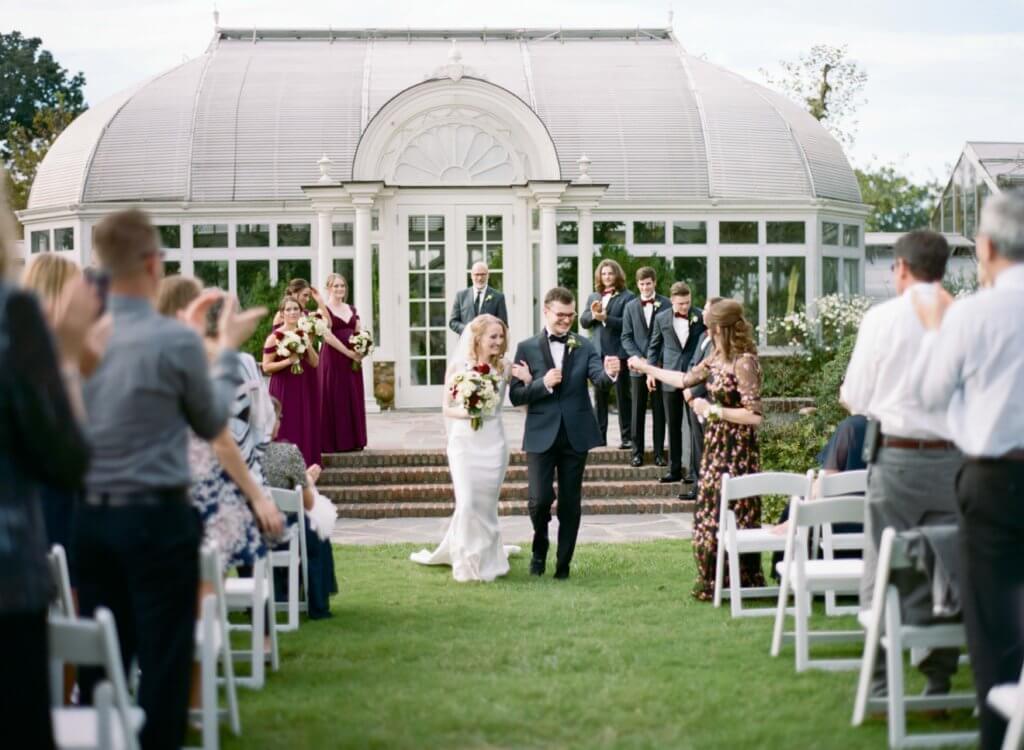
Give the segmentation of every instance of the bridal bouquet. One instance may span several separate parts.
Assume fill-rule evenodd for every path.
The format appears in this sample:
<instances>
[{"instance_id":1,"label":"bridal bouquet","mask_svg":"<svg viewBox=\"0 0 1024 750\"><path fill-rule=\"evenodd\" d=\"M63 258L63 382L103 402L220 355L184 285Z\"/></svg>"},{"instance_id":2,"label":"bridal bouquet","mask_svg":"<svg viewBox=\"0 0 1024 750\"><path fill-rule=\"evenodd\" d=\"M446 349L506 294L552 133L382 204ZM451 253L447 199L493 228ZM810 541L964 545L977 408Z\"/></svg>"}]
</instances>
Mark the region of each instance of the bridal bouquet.
<instances>
[{"instance_id":1,"label":"bridal bouquet","mask_svg":"<svg viewBox=\"0 0 1024 750\"><path fill-rule=\"evenodd\" d=\"M480 364L469 370L456 374L453 379L451 389L451 397L453 402L463 407L469 415L472 430L480 430L484 416L494 414L498 405L500 379L488 364Z\"/></svg>"},{"instance_id":2,"label":"bridal bouquet","mask_svg":"<svg viewBox=\"0 0 1024 750\"><path fill-rule=\"evenodd\" d=\"M368 356L374 350L374 342L372 334L366 330L359 330L350 337L348 344L352 349L364 357ZM353 371L359 371L362 365L361 361L353 360L352 365Z\"/></svg>"},{"instance_id":3,"label":"bridal bouquet","mask_svg":"<svg viewBox=\"0 0 1024 750\"><path fill-rule=\"evenodd\" d=\"M278 331L277 335L278 341L276 352L277 356L283 359L290 358L293 354L304 355L307 349L307 339L305 335L300 329L296 331ZM291 374L302 374L303 370L301 360L292 364L290 370Z\"/></svg>"},{"instance_id":4,"label":"bridal bouquet","mask_svg":"<svg viewBox=\"0 0 1024 750\"><path fill-rule=\"evenodd\" d=\"M330 326L323 316L319 311L314 311L303 315L298 322L297 328L304 333L313 343L314 347L318 347L322 342L327 333L330 331Z\"/></svg>"}]
</instances>

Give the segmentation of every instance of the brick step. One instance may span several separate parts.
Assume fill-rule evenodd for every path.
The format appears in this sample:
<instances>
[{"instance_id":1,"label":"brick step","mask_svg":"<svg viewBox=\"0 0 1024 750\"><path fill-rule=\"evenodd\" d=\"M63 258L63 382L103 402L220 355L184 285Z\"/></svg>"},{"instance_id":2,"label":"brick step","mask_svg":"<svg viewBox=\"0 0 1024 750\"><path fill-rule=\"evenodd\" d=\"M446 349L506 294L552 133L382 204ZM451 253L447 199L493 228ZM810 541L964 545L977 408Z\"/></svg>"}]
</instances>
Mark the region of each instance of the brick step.
<instances>
[{"instance_id":1,"label":"brick step","mask_svg":"<svg viewBox=\"0 0 1024 750\"><path fill-rule=\"evenodd\" d=\"M406 517L443 517L451 515L454 509L454 502L387 502L383 503L336 503L339 517L368 519ZM694 502L670 498L612 499L594 499L584 498L583 503L583 513L587 515L667 513L694 512ZM528 509L526 500L499 501L499 515L528 515Z\"/></svg>"},{"instance_id":2,"label":"brick step","mask_svg":"<svg viewBox=\"0 0 1024 750\"><path fill-rule=\"evenodd\" d=\"M417 485L374 485L343 487L318 487L321 493L336 503L373 503L388 502L395 503L410 502L453 501L453 490L450 484L421 484ZM680 491L680 484L663 484L647 481L635 482L607 482L586 484L583 496L591 498L676 498ZM506 482L501 485L499 500L528 499L527 482Z\"/></svg>"},{"instance_id":3,"label":"brick step","mask_svg":"<svg viewBox=\"0 0 1024 750\"><path fill-rule=\"evenodd\" d=\"M430 466L447 466L447 455L445 449L392 449L390 450L366 450L352 453L324 454L322 460L324 468L368 468ZM630 450L602 447L590 451L588 462L596 464L617 464L628 465L632 456ZM526 465L526 453L520 450L512 450L510 457L510 465ZM645 464L653 464L653 454L649 449L645 454Z\"/></svg>"},{"instance_id":4,"label":"brick step","mask_svg":"<svg viewBox=\"0 0 1024 750\"><path fill-rule=\"evenodd\" d=\"M318 482L321 489L330 488L341 489L353 486L392 484L447 484L452 481L448 466L422 466L418 467L383 467L329 468L324 470ZM656 481L667 472L667 468L656 466L651 462L640 468L619 464L592 464L588 462L583 482L624 481ZM527 481L527 467L522 465L509 466L506 475L506 481Z\"/></svg>"}]
</instances>

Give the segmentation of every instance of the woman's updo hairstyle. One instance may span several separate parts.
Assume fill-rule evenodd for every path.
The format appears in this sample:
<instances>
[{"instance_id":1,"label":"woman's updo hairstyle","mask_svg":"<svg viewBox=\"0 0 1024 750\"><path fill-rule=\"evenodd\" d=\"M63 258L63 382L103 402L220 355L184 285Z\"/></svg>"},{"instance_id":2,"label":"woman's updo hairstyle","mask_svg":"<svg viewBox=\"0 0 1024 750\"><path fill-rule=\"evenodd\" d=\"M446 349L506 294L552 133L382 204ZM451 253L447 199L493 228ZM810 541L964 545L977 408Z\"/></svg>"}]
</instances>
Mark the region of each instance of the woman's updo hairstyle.
<instances>
[{"instance_id":1,"label":"woman's updo hairstyle","mask_svg":"<svg viewBox=\"0 0 1024 750\"><path fill-rule=\"evenodd\" d=\"M720 353L726 362L732 362L743 354L748 353L756 354L757 350L755 342L753 326L745 319L742 305L734 299L723 299L713 303L708 312L708 322L713 334L717 334L721 348Z\"/></svg>"}]
</instances>

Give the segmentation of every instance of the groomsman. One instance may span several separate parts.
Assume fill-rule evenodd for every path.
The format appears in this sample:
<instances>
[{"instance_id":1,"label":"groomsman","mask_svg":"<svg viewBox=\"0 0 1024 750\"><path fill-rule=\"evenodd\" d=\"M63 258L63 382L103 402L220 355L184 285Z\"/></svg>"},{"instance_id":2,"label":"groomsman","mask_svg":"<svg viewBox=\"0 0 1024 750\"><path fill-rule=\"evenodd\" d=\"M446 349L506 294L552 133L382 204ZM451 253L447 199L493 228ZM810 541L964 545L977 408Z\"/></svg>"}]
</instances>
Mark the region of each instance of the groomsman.
<instances>
[{"instance_id":1,"label":"groomsman","mask_svg":"<svg viewBox=\"0 0 1024 750\"><path fill-rule=\"evenodd\" d=\"M691 308L692 297L690 289L685 282L675 282L670 290L671 314L657 317L653 326L647 358L650 363L663 368L684 372L688 369L701 336L706 329L703 319L703 311L698 308ZM661 479L662 484L693 479L693 455L687 457L687 475L683 474L683 445L691 442L689 410L679 389L661 384L668 429L670 455L669 470Z\"/></svg>"},{"instance_id":2,"label":"groomsman","mask_svg":"<svg viewBox=\"0 0 1024 750\"><path fill-rule=\"evenodd\" d=\"M621 344L628 357L647 357L652 327L656 318L669 313L671 306L669 299L656 293L656 273L652 267L642 267L636 271L636 279L639 295L624 306ZM656 466L666 466L664 454L665 422L664 406L659 383L649 389L648 378L644 374L630 371L629 381L631 390L632 416L631 432L633 437L632 466L639 467L643 465L646 414L649 392L651 397L653 416L653 442L654 462Z\"/></svg>"},{"instance_id":3,"label":"groomsman","mask_svg":"<svg viewBox=\"0 0 1024 750\"><path fill-rule=\"evenodd\" d=\"M595 272L594 284L596 291L589 296L580 318L580 324L584 329L593 330L592 335L598 342L598 349L604 357L614 356L620 360L620 372L627 371L627 359L621 340L624 307L635 296L626 289L626 281L623 269L615 260L600 261ZM616 379L614 386L618 405L618 417L620 432L620 449L632 449L631 428L631 398L629 382L630 378L621 377ZM607 444L608 415L610 386L600 386L594 385L596 414L603 441Z\"/></svg>"},{"instance_id":4,"label":"groomsman","mask_svg":"<svg viewBox=\"0 0 1024 750\"><path fill-rule=\"evenodd\" d=\"M504 294L488 285L489 269L484 262L476 262L471 269L472 286L458 292L452 310L448 326L457 334L461 335L465 327L477 316L483 314L492 314L508 325L508 316Z\"/></svg>"},{"instance_id":5,"label":"groomsman","mask_svg":"<svg viewBox=\"0 0 1024 750\"><path fill-rule=\"evenodd\" d=\"M689 452L687 461L688 473L694 480L690 490L680 494L679 498L685 500L696 499L703 448L703 440L704 434L703 425L689 406L695 398L707 398L706 381L696 386L684 389L682 393L686 408L686 423L689 433ZM714 347L710 332L706 327L709 310L721 298L713 297L708 299L702 314L702 321L705 327L700 337L687 369L691 370L713 357Z\"/></svg>"}]
</instances>

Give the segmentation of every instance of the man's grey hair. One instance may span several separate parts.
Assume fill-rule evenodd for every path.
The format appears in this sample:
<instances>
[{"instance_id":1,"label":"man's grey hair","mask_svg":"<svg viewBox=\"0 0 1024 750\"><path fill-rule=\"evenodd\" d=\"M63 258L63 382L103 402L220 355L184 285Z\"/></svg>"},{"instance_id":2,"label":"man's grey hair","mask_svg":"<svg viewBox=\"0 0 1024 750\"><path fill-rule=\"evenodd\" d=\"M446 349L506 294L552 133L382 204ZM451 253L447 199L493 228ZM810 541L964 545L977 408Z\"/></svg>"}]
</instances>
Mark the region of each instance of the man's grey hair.
<instances>
[{"instance_id":1,"label":"man's grey hair","mask_svg":"<svg viewBox=\"0 0 1024 750\"><path fill-rule=\"evenodd\" d=\"M978 233L987 236L995 247L998 254L1015 263L1024 262L1024 191L1015 190L993 195L987 199L982 209Z\"/></svg>"}]
</instances>

